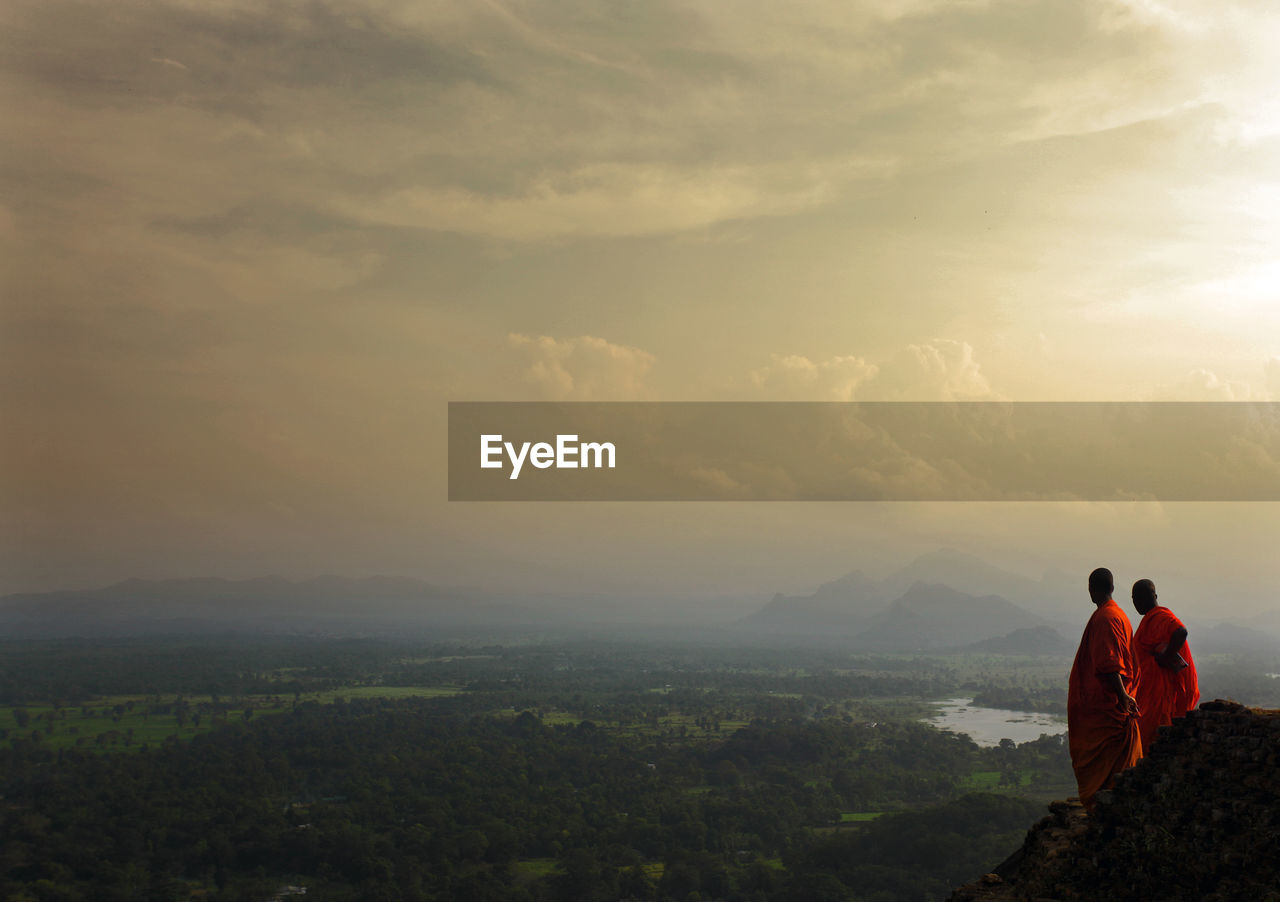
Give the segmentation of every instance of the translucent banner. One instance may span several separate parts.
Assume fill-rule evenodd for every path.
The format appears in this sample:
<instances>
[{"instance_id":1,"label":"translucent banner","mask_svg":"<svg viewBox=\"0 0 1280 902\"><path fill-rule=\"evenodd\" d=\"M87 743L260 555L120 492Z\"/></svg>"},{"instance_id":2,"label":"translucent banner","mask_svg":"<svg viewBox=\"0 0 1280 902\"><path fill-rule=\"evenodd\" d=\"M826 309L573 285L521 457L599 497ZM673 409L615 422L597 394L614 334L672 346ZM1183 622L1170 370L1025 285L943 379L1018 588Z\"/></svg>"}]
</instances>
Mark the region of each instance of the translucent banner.
<instances>
[{"instance_id":1,"label":"translucent banner","mask_svg":"<svg viewBox=\"0 0 1280 902\"><path fill-rule=\"evenodd\" d=\"M711 402L453 402L449 404L449 499L457 501L1010 501L1079 500L1280 501L1280 403L1085 402L845 403Z\"/></svg>"}]
</instances>

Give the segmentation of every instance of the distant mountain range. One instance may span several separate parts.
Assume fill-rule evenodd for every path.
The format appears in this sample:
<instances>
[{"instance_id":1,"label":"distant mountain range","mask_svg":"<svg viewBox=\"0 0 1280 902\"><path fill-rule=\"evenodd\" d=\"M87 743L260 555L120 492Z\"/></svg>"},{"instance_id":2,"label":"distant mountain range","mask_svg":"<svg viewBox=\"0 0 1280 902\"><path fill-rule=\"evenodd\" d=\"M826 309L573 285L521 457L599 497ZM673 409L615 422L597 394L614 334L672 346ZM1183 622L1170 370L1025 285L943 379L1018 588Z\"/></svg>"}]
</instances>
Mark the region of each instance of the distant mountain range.
<instances>
[{"instance_id":1,"label":"distant mountain range","mask_svg":"<svg viewBox=\"0 0 1280 902\"><path fill-rule=\"evenodd\" d=\"M874 617L868 629L852 638L857 647L890 651L907 650L929 651L966 645L1006 635L1013 631L1048 626L1042 618L997 595L974 596L941 584L915 582L903 595Z\"/></svg>"},{"instance_id":2,"label":"distant mountain range","mask_svg":"<svg viewBox=\"0 0 1280 902\"><path fill-rule=\"evenodd\" d=\"M1006 571L974 556L944 548L919 557L880 581L856 570L805 595L778 594L758 611L737 621L733 628L742 633L778 641L817 643L871 651L966 651L1007 654L1071 654L1091 610L1083 577L1050 570L1039 581ZM1191 630L1192 649L1210 652L1275 652L1280 650L1280 610L1233 622L1197 620ZM1123 595L1117 595L1136 628L1139 619Z\"/></svg>"},{"instance_id":3,"label":"distant mountain range","mask_svg":"<svg viewBox=\"0 0 1280 902\"><path fill-rule=\"evenodd\" d=\"M1073 654L1076 646L1064 638L1060 632L1048 626L1039 626L1019 629L1003 636L978 641L967 646L963 650L968 652L1007 655L1051 655L1064 656Z\"/></svg>"},{"instance_id":4,"label":"distant mountain range","mask_svg":"<svg viewBox=\"0 0 1280 902\"><path fill-rule=\"evenodd\" d=\"M0 638L99 637L226 632L335 635L488 634L547 631L557 634L627 635L731 642L820 644L864 651L966 651L1006 654L1070 654L1091 609L1081 579L1050 571L1040 581L1006 571L971 555L945 549L924 554L881 580L856 570L805 595L779 594L745 618L736 612L751 608L751 599L729 597L685 603L677 599L620 599L539 596L527 593L498 594L473 588L442 586L412 578L322 576L298 582L276 577L239 580L212 578L157 580L133 579L93 590L16 594L0 597ZM1280 649L1280 611L1233 623L1196 623L1190 642L1197 651Z\"/></svg>"},{"instance_id":5,"label":"distant mountain range","mask_svg":"<svg viewBox=\"0 0 1280 902\"><path fill-rule=\"evenodd\" d=\"M415 579L381 576L362 578L322 576L301 582L276 577L236 580L209 578L159 580L131 579L99 589L10 595L0 598L0 635L23 638L80 636L85 637L237 631L279 633L320 631L325 633L384 632L407 628L534 624L543 618L523 606L473 590L444 588Z\"/></svg>"},{"instance_id":6,"label":"distant mountain range","mask_svg":"<svg viewBox=\"0 0 1280 902\"><path fill-rule=\"evenodd\" d=\"M883 585L891 597L899 597L915 582L942 584L963 592L978 596L997 595L1050 621L1074 622L1079 609L1088 607L1084 576L1073 577L1059 570L1048 570L1039 581L1004 570L973 555L949 549L940 549L920 556L885 579Z\"/></svg>"},{"instance_id":7,"label":"distant mountain range","mask_svg":"<svg viewBox=\"0 0 1280 902\"><path fill-rule=\"evenodd\" d=\"M872 619L887 607L893 596L883 583L871 579L860 571L854 571L846 576L818 587L812 594L805 596L777 595L759 611L740 620L738 626L752 632L776 635L780 637L819 635L847 638L861 632L870 626Z\"/></svg>"},{"instance_id":8,"label":"distant mountain range","mask_svg":"<svg viewBox=\"0 0 1280 902\"><path fill-rule=\"evenodd\" d=\"M874 580L858 570L822 586L807 596L776 595L762 610L739 621L736 628L747 632L797 640L835 641L865 650L941 650L1005 637L1014 632L1038 628L1053 631L1055 625L1071 623L1072 595L1067 577L1052 572L1039 581L1005 571L971 555L949 550L941 550L923 555L882 580ZM1074 608L1087 613L1088 600L1079 589L1074 594Z\"/></svg>"},{"instance_id":9,"label":"distant mountain range","mask_svg":"<svg viewBox=\"0 0 1280 902\"><path fill-rule=\"evenodd\" d=\"M996 646L1017 648L1019 638L1036 638L1035 644L1043 647L1045 635L1056 636L1060 644L1066 644L1059 633L1041 617L995 594L976 596L939 583L915 582L899 597L885 605L869 590L849 597L849 605L843 607L831 587L850 584L842 580L824 587L818 595L793 599L781 596L739 625L749 630L770 632L780 637L820 639L868 651L954 651L970 645L975 650L996 650Z\"/></svg>"}]
</instances>

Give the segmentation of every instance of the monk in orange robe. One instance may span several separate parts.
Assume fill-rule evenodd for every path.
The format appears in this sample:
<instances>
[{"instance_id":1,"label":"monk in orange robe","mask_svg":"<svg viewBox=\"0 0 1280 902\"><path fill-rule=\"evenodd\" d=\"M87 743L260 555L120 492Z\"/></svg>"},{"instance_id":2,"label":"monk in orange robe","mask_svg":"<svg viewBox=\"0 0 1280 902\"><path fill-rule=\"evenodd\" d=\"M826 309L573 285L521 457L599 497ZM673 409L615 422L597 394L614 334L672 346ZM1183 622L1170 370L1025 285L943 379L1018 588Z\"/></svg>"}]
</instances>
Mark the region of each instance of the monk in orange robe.
<instances>
[{"instance_id":1,"label":"monk in orange robe","mask_svg":"<svg viewBox=\"0 0 1280 902\"><path fill-rule=\"evenodd\" d=\"M1157 594L1152 580L1144 579L1135 583L1132 589L1132 602L1142 619L1133 637L1133 647L1139 670L1138 690L1135 694L1140 708L1139 725L1144 756L1157 734L1158 728L1194 709L1199 700L1198 679L1190 649L1186 642L1188 633L1182 622L1166 607L1157 604Z\"/></svg>"},{"instance_id":2,"label":"monk in orange robe","mask_svg":"<svg viewBox=\"0 0 1280 902\"><path fill-rule=\"evenodd\" d=\"M1070 673L1068 699L1068 745L1079 789L1080 800L1088 811L1093 811L1095 794L1110 786L1115 775L1140 760L1142 751L1138 722L1139 706L1134 696L1139 676L1131 646L1132 632L1129 619L1112 598L1114 579L1109 569L1099 568L1089 575L1088 591L1096 608L1085 629Z\"/></svg>"}]
</instances>

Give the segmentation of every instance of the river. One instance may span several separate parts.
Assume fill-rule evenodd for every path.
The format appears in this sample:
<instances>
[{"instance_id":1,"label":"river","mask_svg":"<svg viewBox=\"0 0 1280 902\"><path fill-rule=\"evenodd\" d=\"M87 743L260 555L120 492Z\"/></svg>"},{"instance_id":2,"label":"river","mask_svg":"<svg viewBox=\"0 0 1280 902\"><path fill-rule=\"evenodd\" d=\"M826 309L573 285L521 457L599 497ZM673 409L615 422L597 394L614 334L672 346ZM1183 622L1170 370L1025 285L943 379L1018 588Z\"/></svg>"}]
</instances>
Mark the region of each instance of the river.
<instances>
[{"instance_id":1,"label":"river","mask_svg":"<svg viewBox=\"0 0 1280 902\"><path fill-rule=\"evenodd\" d=\"M979 746L996 746L1004 737L1020 743L1037 739L1040 735L1066 733L1065 717L1040 713L978 707L971 705L969 697L934 700L940 712L924 721L942 729L968 734Z\"/></svg>"}]
</instances>

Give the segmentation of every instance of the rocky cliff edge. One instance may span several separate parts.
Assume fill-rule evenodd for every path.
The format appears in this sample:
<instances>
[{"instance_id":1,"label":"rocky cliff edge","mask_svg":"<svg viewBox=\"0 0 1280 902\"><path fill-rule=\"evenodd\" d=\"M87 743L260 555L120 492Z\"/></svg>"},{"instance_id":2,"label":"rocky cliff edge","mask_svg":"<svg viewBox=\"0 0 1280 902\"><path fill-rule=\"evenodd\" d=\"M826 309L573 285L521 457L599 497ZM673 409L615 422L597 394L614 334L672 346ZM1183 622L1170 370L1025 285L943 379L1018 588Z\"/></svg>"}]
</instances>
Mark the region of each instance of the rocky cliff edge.
<instances>
[{"instance_id":1,"label":"rocky cliff edge","mask_svg":"<svg viewBox=\"0 0 1280 902\"><path fill-rule=\"evenodd\" d=\"M1099 794L1096 813L1089 817L1076 800L1051 803L1050 814L1030 829L1023 847L987 874L951 893L950 902L1224 902L1280 902L1280 711L1248 708L1230 701L1215 700L1162 729L1147 758L1118 777L1112 790Z\"/></svg>"}]
</instances>

